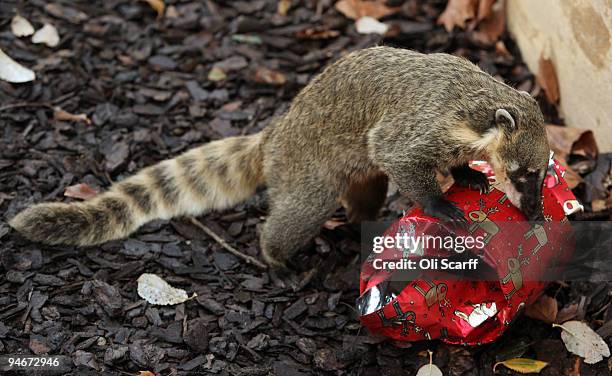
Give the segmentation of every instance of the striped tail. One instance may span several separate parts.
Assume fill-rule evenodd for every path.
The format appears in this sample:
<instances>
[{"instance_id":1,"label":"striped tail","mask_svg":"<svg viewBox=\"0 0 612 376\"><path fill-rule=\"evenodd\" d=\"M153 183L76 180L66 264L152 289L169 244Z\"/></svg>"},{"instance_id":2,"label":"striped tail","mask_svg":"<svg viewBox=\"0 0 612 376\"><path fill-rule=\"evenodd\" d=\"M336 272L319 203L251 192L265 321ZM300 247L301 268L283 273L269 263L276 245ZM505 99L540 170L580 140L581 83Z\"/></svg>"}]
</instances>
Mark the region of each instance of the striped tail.
<instances>
[{"instance_id":1,"label":"striped tail","mask_svg":"<svg viewBox=\"0 0 612 376\"><path fill-rule=\"evenodd\" d=\"M212 142L190 150L177 157L143 169L139 173L113 185L108 191L87 201L71 203L43 203L27 208L14 217L8 224L28 239L47 244L56 244L87 246L125 237L147 222L156 219L166 219L183 215L198 215L211 210L219 210L231 207L251 197L259 186L264 183L263 174L262 133L253 135L232 137Z\"/></svg>"}]
</instances>

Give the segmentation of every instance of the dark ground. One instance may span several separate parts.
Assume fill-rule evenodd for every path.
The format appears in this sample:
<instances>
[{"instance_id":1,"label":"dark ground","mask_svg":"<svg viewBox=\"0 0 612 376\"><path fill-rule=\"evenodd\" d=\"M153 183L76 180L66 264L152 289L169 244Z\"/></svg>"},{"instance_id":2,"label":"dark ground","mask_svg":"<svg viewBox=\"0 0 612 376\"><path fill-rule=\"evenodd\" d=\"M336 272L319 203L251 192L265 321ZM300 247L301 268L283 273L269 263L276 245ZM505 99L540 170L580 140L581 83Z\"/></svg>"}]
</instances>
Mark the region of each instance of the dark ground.
<instances>
[{"instance_id":1,"label":"dark ground","mask_svg":"<svg viewBox=\"0 0 612 376\"><path fill-rule=\"evenodd\" d=\"M395 344L370 337L358 322L353 305L358 294L359 236L345 226L323 231L314 251L301 256L300 289L281 288L273 277L223 251L219 245L186 220L150 223L129 239L87 249L41 246L24 241L5 224L17 211L35 202L63 199L64 188L80 182L103 189L142 168L207 140L260 131L276 114L283 113L292 97L327 63L352 50L382 43L429 52L450 52L468 57L487 71L510 84L536 94L549 121L557 121L555 107L548 105L508 35L502 38L511 55L500 55L495 47L478 45L466 31L449 34L434 23L446 2L407 1L399 14L389 18L397 25L394 37L357 35L353 23L322 1L319 16L314 1L295 2L287 17L276 15L276 1L225 2L168 0L178 11L157 22L155 12L144 2L123 0L58 2L80 9L87 18L65 9L60 13L44 9L45 0L0 2L0 49L37 72L37 80L29 84L0 84L0 354L62 354L71 356L77 365L71 374L133 375L144 369L160 375L189 374L250 375L414 375L419 366L428 362L426 349L434 349L434 362L448 375L490 375L493 362L521 355L551 362L541 375L609 375L608 360L588 366L566 351L556 329L524 316L495 344L470 348L434 343ZM265 195L261 195L229 212L206 215L199 219L241 251L257 257L257 228L266 214ZM578 303L574 315L591 323L610 343L612 331L609 284L572 284L553 284L549 290L563 306ZM199 298L173 307L150 306L136 295L136 280L142 272L157 273L173 285L199 294ZM15 38L8 30L15 8L38 28L46 19L60 31L61 45L53 49ZM73 113L87 113L93 124L53 120L52 105ZM406 202L392 195L383 215L394 219L406 206ZM215 82L206 78L214 65L226 73L227 79Z\"/></svg>"}]
</instances>

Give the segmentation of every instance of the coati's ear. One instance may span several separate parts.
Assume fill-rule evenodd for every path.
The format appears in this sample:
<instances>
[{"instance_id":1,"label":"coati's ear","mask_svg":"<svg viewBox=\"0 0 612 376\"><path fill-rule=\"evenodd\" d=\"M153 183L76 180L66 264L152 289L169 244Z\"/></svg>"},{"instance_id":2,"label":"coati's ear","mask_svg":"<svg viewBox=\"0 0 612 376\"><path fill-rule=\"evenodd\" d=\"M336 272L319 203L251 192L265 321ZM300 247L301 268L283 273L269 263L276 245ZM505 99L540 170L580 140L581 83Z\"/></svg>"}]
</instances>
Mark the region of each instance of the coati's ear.
<instances>
[{"instance_id":1,"label":"coati's ear","mask_svg":"<svg viewBox=\"0 0 612 376\"><path fill-rule=\"evenodd\" d=\"M504 108L496 109L495 116L495 122L498 127L504 128L510 131L514 131L516 129L516 125L515 120L511 114Z\"/></svg>"}]
</instances>

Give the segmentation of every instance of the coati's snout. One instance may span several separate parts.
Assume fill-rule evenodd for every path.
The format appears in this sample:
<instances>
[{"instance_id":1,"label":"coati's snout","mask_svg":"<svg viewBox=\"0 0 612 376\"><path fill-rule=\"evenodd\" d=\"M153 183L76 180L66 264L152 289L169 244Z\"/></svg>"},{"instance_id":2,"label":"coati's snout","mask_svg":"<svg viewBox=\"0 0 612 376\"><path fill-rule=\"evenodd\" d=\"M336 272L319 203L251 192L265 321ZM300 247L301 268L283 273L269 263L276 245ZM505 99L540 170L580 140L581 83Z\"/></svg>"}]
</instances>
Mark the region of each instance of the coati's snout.
<instances>
[{"instance_id":1,"label":"coati's snout","mask_svg":"<svg viewBox=\"0 0 612 376\"><path fill-rule=\"evenodd\" d=\"M511 172L506 179L502 182L503 188L508 198L513 205L520 209L529 221L543 221L542 195L543 175L541 178L538 170L521 175Z\"/></svg>"},{"instance_id":2,"label":"coati's snout","mask_svg":"<svg viewBox=\"0 0 612 376\"><path fill-rule=\"evenodd\" d=\"M535 107L529 106L522 111L515 109L510 112L503 109L497 110L495 117L496 123L504 129L504 136L497 149L496 155L493 159L496 177L511 203L522 211L529 221L543 221L542 194L542 186L547 169L550 152L542 115L536 103Z\"/></svg>"}]
</instances>

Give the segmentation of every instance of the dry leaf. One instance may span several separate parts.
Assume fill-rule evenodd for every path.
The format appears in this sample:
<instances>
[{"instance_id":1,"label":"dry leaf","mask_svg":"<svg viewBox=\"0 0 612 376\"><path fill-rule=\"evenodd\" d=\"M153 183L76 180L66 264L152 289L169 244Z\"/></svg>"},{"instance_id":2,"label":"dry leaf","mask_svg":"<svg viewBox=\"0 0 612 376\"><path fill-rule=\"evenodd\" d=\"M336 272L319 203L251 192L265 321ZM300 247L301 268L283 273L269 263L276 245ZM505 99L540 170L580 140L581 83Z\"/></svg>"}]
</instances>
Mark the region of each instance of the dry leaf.
<instances>
[{"instance_id":1,"label":"dry leaf","mask_svg":"<svg viewBox=\"0 0 612 376\"><path fill-rule=\"evenodd\" d=\"M138 91L144 96L147 97L152 98L157 101L165 101L171 98L172 96L172 92L168 91L159 90L146 88L143 88Z\"/></svg>"},{"instance_id":2,"label":"dry leaf","mask_svg":"<svg viewBox=\"0 0 612 376\"><path fill-rule=\"evenodd\" d=\"M347 17L356 20L365 16L377 19L396 13L402 8L400 7L389 7L385 4L385 0L375 0L371 1L357 0L341 0L335 3L335 9Z\"/></svg>"},{"instance_id":3,"label":"dry leaf","mask_svg":"<svg viewBox=\"0 0 612 376\"><path fill-rule=\"evenodd\" d=\"M534 303L526 307L525 313L527 316L550 324L554 322L557 316L558 310L558 304L556 299L545 295L541 295Z\"/></svg>"},{"instance_id":4,"label":"dry leaf","mask_svg":"<svg viewBox=\"0 0 612 376\"><path fill-rule=\"evenodd\" d=\"M574 303L565 307L560 310L559 311L556 318L556 323L561 323L572 319L576 317L577 315L578 308L578 304Z\"/></svg>"},{"instance_id":5,"label":"dry leaf","mask_svg":"<svg viewBox=\"0 0 612 376\"><path fill-rule=\"evenodd\" d=\"M425 365L420 368L419 369L416 375L417 376L443 376L443 375L441 371L436 365L432 364L427 364L429 365Z\"/></svg>"},{"instance_id":6,"label":"dry leaf","mask_svg":"<svg viewBox=\"0 0 612 376\"><path fill-rule=\"evenodd\" d=\"M13 199L15 197L14 194L12 195L7 194L2 192L0 192L0 204L1 206L3 202L8 199Z\"/></svg>"},{"instance_id":7,"label":"dry leaf","mask_svg":"<svg viewBox=\"0 0 612 376\"><path fill-rule=\"evenodd\" d=\"M547 133L547 137L551 148L555 154L556 159L567 169L564 177L570 188L573 188L584 181L578 173L585 174L592 170L596 164L598 153L598 148L592 131L577 128L551 125L547 124L545 128ZM568 166L568 161L572 162L571 166ZM570 156L579 156L571 159Z\"/></svg>"},{"instance_id":8,"label":"dry leaf","mask_svg":"<svg viewBox=\"0 0 612 376\"><path fill-rule=\"evenodd\" d=\"M570 167L579 174L583 176L594 170L597 166L597 157L599 150L592 131L567 127L551 127L549 132L556 132L558 137L564 138L566 150L561 150L562 154L569 149L569 152L565 156L565 160ZM554 151L558 145L555 145ZM567 145L571 145L568 149Z\"/></svg>"},{"instance_id":9,"label":"dry leaf","mask_svg":"<svg viewBox=\"0 0 612 376\"><path fill-rule=\"evenodd\" d=\"M481 20L478 25L478 29L473 34L473 39L483 44L494 44L499 38L505 30L505 18L503 6L496 6L494 11L490 13L490 16ZM485 1L481 1L482 4Z\"/></svg>"},{"instance_id":10,"label":"dry leaf","mask_svg":"<svg viewBox=\"0 0 612 376\"><path fill-rule=\"evenodd\" d=\"M54 120L61 121L72 121L83 122L89 125L91 124L91 121L85 113L77 114L73 114L66 111L59 107L54 107L54 111L53 116Z\"/></svg>"},{"instance_id":11,"label":"dry leaf","mask_svg":"<svg viewBox=\"0 0 612 376\"><path fill-rule=\"evenodd\" d=\"M570 189L573 189L579 185L584 182L584 179L575 171L569 166L567 164L565 161L559 161L560 165L566 169L565 173L564 178Z\"/></svg>"},{"instance_id":12,"label":"dry leaf","mask_svg":"<svg viewBox=\"0 0 612 376\"><path fill-rule=\"evenodd\" d=\"M567 161L570 155L579 155L596 161L598 154L598 147L592 131L578 128L548 124L545 126L549 143L557 159Z\"/></svg>"},{"instance_id":13,"label":"dry leaf","mask_svg":"<svg viewBox=\"0 0 612 376\"><path fill-rule=\"evenodd\" d=\"M603 199L596 199L591 202L591 208L593 212L598 212L606 210L608 209L607 201Z\"/></svg>"},{"instance_id":14,"label":"dry leaf","mask_svg":"<svg viewBox=\"0 0 612 376\"><path fill-rule=\"evenodd\" d=\"M18 14L12 18L11 25L11 30L14 35L18 37L30 36L34 33L35 29L28 20Z\"/></svg>"},{"instance_id":15,"label":"dry leaf","mask_svg":"<svg viewBox=\"0 0 612 376\"><path fill-rule=\"evenodd\" d=\"M572 146L571 153L573 155L578 155L592 159L597 161L598 153L598 147L594 135L591 131L587 130L582 130L582 134L574 141Z\"/></svg>"},{"instance_id":16,"label":"dry leaf","mask_svg":"<svg viewBox=\"0 0 612 376\"><path fill-rule=\"evenodd\" d=\"M253 77L254 81L261 83L264 83L274 85L282 85L286 83L286 79L284 75L280 72L267 68L263 66L259 66L255 71Z\"/></svg>"},{"instance_id":17,"label":"dry leaf","mask_svg":"<svg viewBox=\"0 0 612 376\"><path fill-rule=\"evenodd\" d=\"M277 12L280 16L284 16L283 17L287 15L289 9L291 8L292 2L291 0L279 0L278 3L277 8Z\"/></svg>"},{"instance_id":18,"label":"dry leaf","mask_svg":"<svg viewBox=\"0 0 612 376\"><path fill-rule=\"evenodd\" d=\"M176 19L180 17L180 15L178 11L175 6L171 5L167 7L165 13L165 17L171 19Z\"/></svg>"},{"instance_id":19,"label":"dry leaf","mask_svg":"<svg viewBox=\"0 0 612 376\"><path fill-rule=\"evenodd\" d=\"M581 376L580 370L582 362L581 358L577 356L574 359L573 367L571 369L567 369L568 373L568 375L566 376ZM610 365L610 361L609 363L609 368L612 369Z\"/></svg>"},{"instance_id":20,"label":"dry leaf","mask_svg":"<svg viewBox=\"0 0 612 376\"><path fill-rule=\"evenodd\" d=\"M222 106L221 109L222 111L233 112L239 110L242 104L242 101L238 100L237 101L229 102Z\"/></svg>"},{"instance_id":21,"label":"dry leaf","mask_svg":"<svg viewBox=\"0 0 612 376\"><path fill-rule=\"evenodd\" d=\"M313 26L315 27L310 27L300 31L296 32L295 37L302 39L325 39L334 38L340 35L339 31L335 30L331 30L324 26Z\"/></svg>"},{"instance_id":22,"label":"dry leaf","mask_svg":"<svg viewBox=\"0 0 612 376\"><path fill-rule=\"evenodd\" d=\"M149 303L157 305L173 305L182 303L189 299L185 290L174 288L168 284L165 280L154 274L145 273L140 276L137 281L138 283L138 295Z\"/></svg>"},{"instance_id":23,"label":"dry leaf","mask_svg":"<svg viewBox=\"0 0 612 376\"><path fill-rule=\"evenodd\" d=\"M263 42L260 36L256 35L255 35L234 34L233 36L232 34L232 40L241 43L245 43L249 44L258 45L262 44Z\"/></svg>"},{"instance_id":24,"label":"dry leaf","mask_svg":"<svg viewBox=\"0 0 612 376\"><path fill-rule=\"evenodd\" d=\"M579 356L584 358L584 362L590 364L594 364L600 361L605 357L610 357L610 349L604 340L585 323L578 321L568 321L561 325L553 324L553 327L558 327L562 329L561 338L565 344L566 348L571 352Z\"/></svg>"},{"instance_id":25,"label":"dry leaf","mask_svg":"<svg viewBox=\"0 0 612 376\"><path fill-rule=\"evenodd\" d=\"M324 223L323 227L329 230L333 230L338 227L343 225L346 224L346 221L343 221L335 219L329 219Z\"/></svg>"},{"instance_id":26,"label":"dry leaf","mask_svg":"<svg viewBox=\"0 0 612 376\"><path fill-rule=\"evenodd\" d=\"M443 24L447 32L451 32L455 26L456 26L462 29L466 29L466 25L468 21L472 20L476 17L478 5L478 0L449 0L445 9L439 17L436 24Z\"/></svg>"},{"instance_id":27,"label":"dry leaf","mask_svg":"<svg viewBox=\"0 0 612 376\"><path fill-rule=\"evenodd\" d=\"M383 35L389 30L389 26L381 22L374 18L367 16L365 16L358 19L355 24L357 32L361 34L378 34Z\"/></svg>"},{"instance_id":28,"label":"dry leaf","mask_svg":"<svg viewBox=\"0 0 612 376\"><path fill-rule=\"evenodd\" d=\"M15 83L20 83L32 81L35 79L35 73L31 70L24 67L12 59L7 55L0 49L0 79L8 82Z\"/></svg>"},{"instance_id":29,"label":"dry leaf","mask_svg":"<svg viewBox=\"0 0 612 376\"><path fill-rule=\"evenodd\" d=\"M445 9L437 20L437 24L442 24L449 33L456 27L463 29L472 30L478 26L478 31L474 33L473 38L477 41L484 44L494 44L505 29L505 20L503 8L503 2L499 2L495 0L449 0Z\"/></svg>"},{"instance_id":30,"label":"dry leaf","mask_svg":"<svg viewBox=\"0 0 612 376\"><path fill-rule=\"evenodd\" d=\"M497 54L506 57L512 57L512 56L505 45L503 41L500 40L495 43L495 49Z\"/></svg>"},{"instance_id":31,"label":"dry leaf","mask_svg":"<svg viewBox=\"0 0 612 376\"><path fill-rule=\"evenodd\" d=\"M227 77L225 73L221 68L217 67L212 67L208 74L208 79L212 81L221 81L226 79Z\"/></svg>"},{"instance_id":32,"label":"dry leaf","mask_svg":"<svg viewBox=\"0 0 612 376\"><path fill-rule=\"evenodd\" d=\"M488 18L493 13L492 9L497 0L479 0L478 8L477 13L477 17L476 17L478 21L481 21ZM498 3L498 4L503 5L503 4Z\"/></svg>"},{"instance_id":33,"label":"dry leaf","mask_svg":"<svg viewBox=\"0 0 612 376\"><path fill-rule=\"evenodd\" d=\"M496 363L493 368L493 372L495 373L497 365L501 364L510 369L517 372L525 374L532 373L538 373L548 365L548 363L542 361L524 358L515 358Z\"/></svg>"},{"instance_id":34,"label":"dry leaf","mask_svg":"<svg viewBox=\"0 0 612 376\"><path fill-rule=\"evenodd\" d=\"M149 371L139 371L138 375L136 376L156 376L153 372Z\"/></svg>"},{"instance_id":35,"label":"dry leaf","mask_svg":"<svg viewBox=\"0 0 612 376\"><path fill-rule=\"evenodd\" d=\"M551 60L547 58L546 59L543 53L540 57L539 62L538 73L536 79L539 84L545 92L546 98L549 103L553 104L557 103L559 99L559 95L558 82L555 69L553 64Z\"/></svg>"},{"instance_id":36,"label":"dry leaf","mask_svg":"<svg viewBox=\"0 0 612 376\"><path fill-rule=\"evenodd\" d=\"M55 3L49 3L44 6L45 11L58 18L66 20L74 24L78 24L88 19L88 15L81 11L77 9Z\"/></svg>"},{"instance_id":37,"label":"dry leaf","mask_svg":"<svg viewBox=\"0 0 612 376\"><path fill-rule=\"evenodd\" d=\"M151 8L155 10L157 14L157 18L159 19L163 17L165 9L165 4L163 0L142 0L145 1L149 4Z\"/></svg>"},{"instance_id":38,"label":"dry leaf","mask_svg":"<svg viewBox=\"0 0 612 376\"><path fill-rule=\"evenodd\" d=\"M432 359L432 355L433 353L431 351L427 350L429 354L429 364L423 366L418 369L416 376L443 376L442 372L441 371L437 366L433 364Z\"/></svg>"},{"instance_id":39,"label":"dry leaf","mask_svg":"<svg viewBox=\"0 0 612 376\"><path fill-rule=\"evenodd\" d=\"M86 184L82 183L67 187L64 192L64 196L68 197L77 198L85 200L89 200L99 194L100 191L91 187Z\"/></svg>"},{"instance_id":40,"label":"dry leaf","mask_svg":"<svg viewBox=\"0 0 612 376\"><path fill-rule=\"evenodd\" d=\"M49 47L55 47L59 44L60 38L57 29L52 25L48 23L45 23L42 28L35 32L31 39L32 43L38 44L43 43Z\"/></svg>"}]
</instances>

